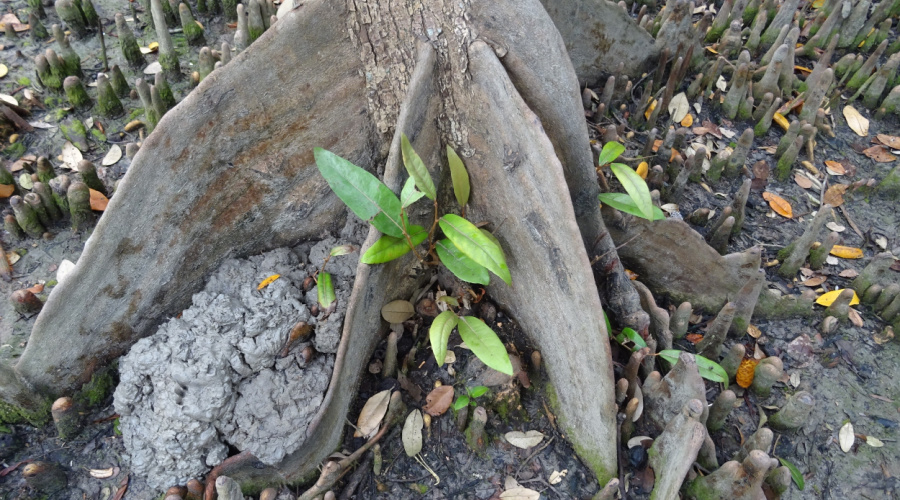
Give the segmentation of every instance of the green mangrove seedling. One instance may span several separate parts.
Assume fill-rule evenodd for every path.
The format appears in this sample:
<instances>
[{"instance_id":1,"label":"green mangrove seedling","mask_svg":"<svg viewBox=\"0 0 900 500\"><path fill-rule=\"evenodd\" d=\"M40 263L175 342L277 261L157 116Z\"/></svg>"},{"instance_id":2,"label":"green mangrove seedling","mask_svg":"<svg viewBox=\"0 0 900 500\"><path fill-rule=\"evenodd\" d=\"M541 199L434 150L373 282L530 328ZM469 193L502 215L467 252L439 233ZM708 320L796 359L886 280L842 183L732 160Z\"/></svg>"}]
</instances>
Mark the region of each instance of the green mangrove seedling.
<instances>
[{"instance_id":1,"label":"green mangrove seedling","mask_svg":"<svg viewBox=\"0 0 900 500\"><path fill-rule=\"evenodd\" d=\"M644 180L630 167L621 163L613 163L625 150L624 146L617 142L611 141L604 144L598 159L599 168L607 165L625 189L627 193L602 193L598 195L601 202L626 213L649 220L660 220L666 217L658 207L653 205L648 186Z\"/></svg>"},{"instance_id":2,"label":"green mangrove seedling","mask_svg":"<svg viewBox=\"0 0 900 500\"><path fill-rule=\"evenodd\" d=\"M435 185L427 168L404 134L401 138L402 158L409 177L403 186L399 197L374 175L335 154L321 148L315 148L314 155L320 172L336 195L360 218L367 221L383 234L361 257L361 262L368 264L385 263L412 252L422 265L428 267L442 265L463 281L485 285L490 284L490 272L510 285L511 278L504 253L498 241L491 233L456 214L440 212ZM505 348L496 333L480 319L459 315L451 308L436 317L429 330L432 349L439 366L443 364L450 334L455 327L470 350L488 366L512 376L512 366ZM447 145L447 156L455 196L463 215L470 193L468 174L462 160L451 147ZM433 220L429 229L409 222L407 209L424 196L433 202ZM318 283L320 295L329 286L327 273L320 273ZM438 229L443 237L438 238ZM459 307L449 302L450 307Z\"/></svg>"}]
</instances>

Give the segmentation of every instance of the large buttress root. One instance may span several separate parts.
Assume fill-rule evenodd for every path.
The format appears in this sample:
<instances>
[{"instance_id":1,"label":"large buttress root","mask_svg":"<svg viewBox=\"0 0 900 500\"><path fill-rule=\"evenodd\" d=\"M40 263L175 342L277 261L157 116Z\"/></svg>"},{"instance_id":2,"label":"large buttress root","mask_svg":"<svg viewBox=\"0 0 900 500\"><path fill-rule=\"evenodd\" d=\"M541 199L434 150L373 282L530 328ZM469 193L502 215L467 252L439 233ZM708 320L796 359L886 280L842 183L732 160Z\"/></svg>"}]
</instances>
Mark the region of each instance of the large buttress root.
<instances>
[{"instance_id":1,"label":"large buttress root","mask_svg":"<svg viewBox=\"0 0 900 500\"><path fill-rule=\"evenodd\" d=\"M622 73L637 77L657 60L658 52L653 37L637 24L622 7L613 2L605 0L540 0L556 25L564 41L580 83L597 84L601 77L619 73L619 65L623 64Z\"/></svg>"},{"instance_id":2,"label":"large buttress root","mask_svg":"<svg viewBox=\"0 0 900 500\"><path fill-rule=\"evenodd\" d=\"M161 320L185 307L212 271L225 257L255 253L320 234L340 223L344 211L313 164L312 146L327 147L359 164L368 164L378 153L375 135L367 118L359 60L353 46L345 37L343 10L328 2L314 2L300 8L266 33L265 42L254 44L223 71L216 71L165 117L144 144L69 278L51 293L16 370L40 392L55 395L75 389L90 378L92 371L125 352L138 338L148 335Z\"/></svg>"}]
</instances>

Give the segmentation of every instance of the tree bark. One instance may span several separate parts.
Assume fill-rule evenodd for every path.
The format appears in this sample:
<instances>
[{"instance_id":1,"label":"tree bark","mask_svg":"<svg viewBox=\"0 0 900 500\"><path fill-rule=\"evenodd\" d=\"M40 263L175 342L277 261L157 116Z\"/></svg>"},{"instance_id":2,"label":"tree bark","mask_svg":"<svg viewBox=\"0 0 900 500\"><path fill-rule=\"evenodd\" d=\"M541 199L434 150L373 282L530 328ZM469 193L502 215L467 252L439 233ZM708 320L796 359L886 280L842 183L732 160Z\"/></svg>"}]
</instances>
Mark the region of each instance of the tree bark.
<instances>
[{"instance_id":1,"label":"tree bark","mask_svg":"<svg viewBox=\"0 0 900 500\"><path fill-rule=\"evenodd\" d=\"M76 389L97 369L125 352L137 339L150 334L161 321L183 309L213 270L227 257L244 256L315 237L340 226L346 212L315 169L312 147L324 147L374 172L384 164L384 182L398 190L406 176L399 152L399 133L406 133L435 176L447 173L442 149L450 143L462 154L473 182L469 218L488 222L507 253L514 285L492 284L488 291L521 325L543 352L564 430L602 484L616 474L615 406L609 345L602 314L601 293L619 321L646 332L648 319L622 269L598 209L596 179L578 92L578 79L566 53L566 45L538 0L456 1L312 0L296 8L226 66L214 72L164 118L143 145L70 276L50 296L15 371L21 383L6 388L7 402L37 401ZM371 332L383 303L408 296L420 282L409 277L409 259L378 266L360 264L330 387L303 447L278 465L258 468L253 457L242 454L225 473L258 484L304 479L338 444L348 408L363 369L378 340ZM603 254L600 291L593 277L589 258ZM593 0L569 0L560 4L594 4ZM378 236L371 230L366 246Z\"/></svg>"}]
</instances>

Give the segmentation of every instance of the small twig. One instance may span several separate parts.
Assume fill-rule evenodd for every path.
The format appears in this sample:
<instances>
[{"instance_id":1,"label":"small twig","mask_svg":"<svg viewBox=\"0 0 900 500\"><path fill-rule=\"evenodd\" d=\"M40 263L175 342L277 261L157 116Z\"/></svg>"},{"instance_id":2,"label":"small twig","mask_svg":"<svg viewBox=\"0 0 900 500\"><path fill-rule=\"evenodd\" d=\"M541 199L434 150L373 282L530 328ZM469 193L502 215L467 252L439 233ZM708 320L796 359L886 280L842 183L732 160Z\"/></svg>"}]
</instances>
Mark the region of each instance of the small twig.
<instances>
[{"instance_id":1,"label":"small twig","mask_svg":"<svg viewBox=\"0 0 900 500\"><path fill-rule=\"evenodd\" d=\"M521 463L516 472L516 478L518 476L524 466L528 464L534 457L545 449L554 441L556 436L552 436L546 443L536 450L528 457Z\"/></svg>"},{"instance_id":2,"label":"small twig","mask_svg":"<svg viewBox=\"0 0 900 500\"><path fill-rule=\"evenodd\" d=\"M591 266L595 265L598 262L604 257L613 251L617 251L622 248L628 244L632 241L640 236L640 234L638 234L629 239L618 246L613 250L608 251L600 255L595 257L590 263Z\"/></svg>"}]
</instances>

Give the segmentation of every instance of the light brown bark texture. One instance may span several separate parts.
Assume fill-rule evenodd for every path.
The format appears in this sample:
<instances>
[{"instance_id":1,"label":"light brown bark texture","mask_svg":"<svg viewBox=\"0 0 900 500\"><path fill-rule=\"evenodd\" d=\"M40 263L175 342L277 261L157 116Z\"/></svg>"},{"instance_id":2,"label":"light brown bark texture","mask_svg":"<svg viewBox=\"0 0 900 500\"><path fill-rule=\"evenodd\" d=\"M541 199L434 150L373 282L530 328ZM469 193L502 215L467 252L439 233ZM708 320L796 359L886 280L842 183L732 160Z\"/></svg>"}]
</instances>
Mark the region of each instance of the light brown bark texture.
<instances>
[{"instance_id":1,"label":"light brown bark texture","mask_svg":"<svg viewBox=\"0 0 900 500\"><path fill-rule=\"evenodd\" d=\"M566 50L576 50L579 41L563 39L539 1L336 1L316 0L301 4L225 67L215 71L164 118L144 143L69 278L53 291L37 321L27 348L4 390L5 400L39 409L42 399L74 390L168 317L178 313L225 258L249 255L320 236L340 226L347 213L314 166L312 148L324 147L371 171L383 171L386 184L398 191L406 177L399 154L399 133L406 133L435 176L446 175L443 146L451 144L462 154L473 184L469 218L488 222L507 253L514 284L493 283L488 291L518 322L542 350L566 434L603 483L617 471L612 369L600 297L618 314L620 321L646 331L648 320L624 274L599 213L595 175L579 98L579 82ZM228 474L259 482L294 482L308 474L339 442L347 410L364 367L377 342L382 304L409 296L419 284L410 271L410 259L386 265L360 265L331 384L304 446L278 466L256 468L239 459ZM605 1L571 0L558 5L590 6L590 11L621 8ZM603 253L599 291L588 259ZM378 236L372 230L367 245Z\"/></svg>"}]
</instances>

